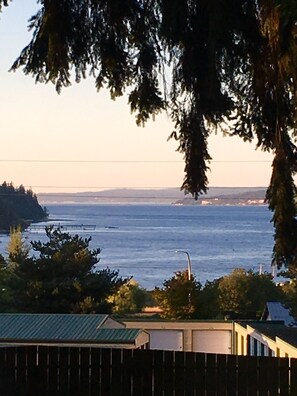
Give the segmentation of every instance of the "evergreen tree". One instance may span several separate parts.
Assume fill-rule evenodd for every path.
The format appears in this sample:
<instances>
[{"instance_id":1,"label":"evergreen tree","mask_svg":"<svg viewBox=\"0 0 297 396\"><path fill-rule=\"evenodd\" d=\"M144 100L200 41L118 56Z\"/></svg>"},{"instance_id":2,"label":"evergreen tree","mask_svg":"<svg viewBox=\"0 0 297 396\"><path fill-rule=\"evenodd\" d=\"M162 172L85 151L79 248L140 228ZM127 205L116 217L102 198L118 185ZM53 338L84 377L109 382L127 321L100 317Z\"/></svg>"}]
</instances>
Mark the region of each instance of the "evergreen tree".
<instances>
[{"instance_id":1,"label":"evergreen tree","mask_svg":"<svg viewBox=\"0 0 297 396\"><path fill-rule=\"evenodd\" d=\"M282 288L283 290L285 295L285 299L284 304L289 310L291 315L297 320L297 279L296 274L294 274L294 278L284 284Z\"/></svg>"},{"instance_id":2,"label":"evergreen tree","mask_svg":"<svg viewBox=\"0 0 297 396\"><path fill-rule=\"evenodd\" d=\"M33 221L38 221L45 220L48 215L46 208L42 208L39 204L36 195L30 190L26 190L22 185L16 189L12 183L3 182L0 186L0 231L9 231L11 227L15 227L19 225L23 228Z\"/></svg>"},{"instance_id":3,"label":"evergreen tree","mask_svg":"<svg viewBox=\"0 0 297 396\"><path fill-rule=\"evenodd\" d=\"M9 310L18 312L85 313L106 313L111 312L112 305L107 302L107 297L126 281L118 277L118 272L107 269L99 270L95 267L99 261L100 249L90 250L89 246L90 238L82 239L77 234L73 236L58 229L46 228L48 242L43 243L39 241L31 242L34 253L31 257L23 254L13 255L14 265L12 269L12 275L7 281L5 287L9 290L12 297Z\"/></svg>"},{"instance_id":4,"label":"evergreen tree","mask_svg":"<svg viewBox=\"0 0 297 396\"><path fill-rule=\"evenodd\" d=\"M30 247L27 243L23 237L21 226L20 225L16 227L11 227L10 232L10 238L7 246L7 250L9 263L10 265L20 260L25 259L29 256Z\"/></svg>"},{"instance_id":5,"label":"evergreen tree","mask_svg":"<svg viewBox=\"0 0 297 396\"><path fill-rule=\"evenodd\" d=\"M297 265L296 230L293 195L295 188L293 178L297 168L297 158L295 142L296 133L297 85L297 43L296 36L297 8L295 0L108 0L104 1L90 0L40 1L40 9L30 20L29 28L33 31L32 40L23 50L11 69L23 68L25 73L33 75L37 82L53 82L58 92L71 84L71 69L77 82L91 72L98 90L105 86L109 89L113 99L129 90L128 101L139 125L163 110L167 111L176 126L171 136L178 141L178 150L185 155L185 176L182 188L196 196L206 191L208 183L207 172L211 158L207 144L210 133L221 126L228 135L236 135L247 141L255 140L258 147L274 154L273 173L267 197L270 207L274 212L273 220L276 228L275 239L274 260L280 265ZM285 210L284 200L288 200L288 208L284 221L280 214ZM281 179L283 166L286 174L285 181L280 184L276 181ZM290 231L286 234L280 230L287 225ZM8 5L8 0L1 0L0 5Z\"/></svg>"}]
</instances>

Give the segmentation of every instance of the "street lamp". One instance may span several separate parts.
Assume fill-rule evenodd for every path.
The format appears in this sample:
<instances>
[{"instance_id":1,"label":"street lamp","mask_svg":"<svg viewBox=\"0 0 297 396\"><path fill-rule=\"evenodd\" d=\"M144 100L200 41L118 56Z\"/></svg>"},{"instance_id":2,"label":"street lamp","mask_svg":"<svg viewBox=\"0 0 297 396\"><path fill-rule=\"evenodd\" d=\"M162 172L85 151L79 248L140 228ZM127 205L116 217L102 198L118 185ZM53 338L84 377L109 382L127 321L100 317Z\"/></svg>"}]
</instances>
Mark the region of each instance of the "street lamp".
<instances>
[{"instance_id":1,"label":"street lamp","mask_svg":"<svg viewBox=\"0 0 297 396\"><path fill-rule=\"evenodd\" d=\"M191 261L189 253L186 251L180 250L176 250L176 253L182 253L187 255L188 269L188 280L191 280L191 276L192 270Z\"/></svg>"}]
</instances>

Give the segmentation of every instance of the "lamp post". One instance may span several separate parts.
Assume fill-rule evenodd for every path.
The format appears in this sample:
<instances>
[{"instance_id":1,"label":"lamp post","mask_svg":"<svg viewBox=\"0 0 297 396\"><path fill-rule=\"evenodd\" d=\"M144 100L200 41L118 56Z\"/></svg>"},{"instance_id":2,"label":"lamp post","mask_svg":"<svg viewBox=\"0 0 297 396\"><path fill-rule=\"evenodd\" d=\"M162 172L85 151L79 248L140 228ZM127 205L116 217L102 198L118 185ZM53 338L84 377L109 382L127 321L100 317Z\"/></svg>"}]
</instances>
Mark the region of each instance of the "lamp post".
<instances>
[{"instance_id":1,"label":"lamp post","mask_svg":"<svg viewBox=\"0 0 297 396\"><path fill-rule=\"evenodd\" d=\"M188 275L188 280L192 280L191 279L192 268L190 256L188 252L186 251L181 250L177 250L176 253L182 253L187 255L187 259L188 267L187 265Z\"/></svg>"}]
</instances>

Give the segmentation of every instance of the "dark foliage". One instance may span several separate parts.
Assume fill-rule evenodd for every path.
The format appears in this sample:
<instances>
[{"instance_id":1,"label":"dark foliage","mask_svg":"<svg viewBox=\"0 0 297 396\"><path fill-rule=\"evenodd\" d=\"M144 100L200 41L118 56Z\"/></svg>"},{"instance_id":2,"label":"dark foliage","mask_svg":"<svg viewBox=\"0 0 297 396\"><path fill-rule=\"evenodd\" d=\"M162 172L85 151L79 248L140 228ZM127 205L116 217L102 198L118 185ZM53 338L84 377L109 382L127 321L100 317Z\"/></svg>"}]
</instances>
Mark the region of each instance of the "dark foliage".
<instances>
[{"instance_id":1,"label":"dark foliage","mask_svg":"<svg viewBox=\"0 0 297 396\"><path fill-rule=\"evenodd\" d=\"M187 270L182 272L179 271L175 273L173 277L163 282L163 287L161 288L156 287L153 292L153 298L162 310L161 317L177 320L184 319L189 319L195 317L198 311L199 313L199 298L201 285L192 274L190 279L189 279Z\"/></svg>"},{"instance_id":2,"label":"dark foliage","mask_svg":"<svg viewBox=\"0 0 297 396\"><path fill-rule=\"evenodd\" d=\"M0 231L9 231L11 227L19 225L25 226L32 222L40 221L46 219L48 214L46 209L41 207L38 202L37 197L31 190L26 190L21 184L19 187L15 188L12 183L8 183L4 182L0 187Z\"/></svg>"},{"instance_id":3,"label":"dark foliage","mask_svg":"<svg viewBox=\"0 0 297 396\"><path fill-rule=\"evenodd\" d=\"M20 254L20 252L10 257L11 264L4 268L5 275L3 279L4 288L10 296L7 302L6 311L25 312L62 313L111 313L112 305L107 302L107 297L114 293L125 281L118 276L118 272L107 269L98 270L96 266L99 261L100 249L90 250L89 246L90 238L83 239L77 235L73 236L58 229L50 228L46 229L48 242L43 243L39 241L31 242L33 250L37 255Z\"/></svg>"},{"instance_id":4,"label":"dark foliage","mask_svg":"<svg viewBox=\"0 0 297 396\"><path fill-rule=\"evenodd\" d=\"M208 182L206 174L211 157L207 145L208 135L218 127L225 125L225 132L248 141L255 140L258 147L274 154L273 173L266 199L274 213L275 236L274 261L279 265L296 266L297 255L296 242L297 227L293 208L295 187L293 180L297 167L295 139L296 134L297 50L297 8L295 0L68 0L41 0L39 12L30 19L30 26L34 37L12 66L13 71L21 66L26 74L32 74L38 82L53 82L58 92L71 83L71 69L77 82L90 71L95 79L97 88L107 87L113 99L123 94L129 87L129 103L139 125L165 108L176 125L171 137L178 139L178 150L185 155L185 177L182 188L196 196L206 191ZM282 231L289 228L288 235Z\"/></svg>"}]
</instances>

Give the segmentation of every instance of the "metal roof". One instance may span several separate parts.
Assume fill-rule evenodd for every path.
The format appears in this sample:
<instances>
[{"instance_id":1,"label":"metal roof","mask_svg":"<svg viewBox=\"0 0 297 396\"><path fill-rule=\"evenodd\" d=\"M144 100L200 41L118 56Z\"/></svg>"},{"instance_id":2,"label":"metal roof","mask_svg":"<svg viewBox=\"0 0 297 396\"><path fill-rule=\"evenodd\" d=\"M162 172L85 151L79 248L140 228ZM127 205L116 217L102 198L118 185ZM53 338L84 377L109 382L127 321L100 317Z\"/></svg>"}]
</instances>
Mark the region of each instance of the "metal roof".
<instances>
[{"instance_id":1,"label":"metal roof","mask_svg":"<svg viewBox=\"0 0 297 396\"><path fill-rule=\"evenodd\" d=\"M289 310L283 306L280 302L279 302L270 301L266 303L266 306L262 316L263 321L264 320L283 320L285 324L290 326L295 324L294 318L290 315Z\"/></svg>"},{"instance_id":2,"label":"metal roof","mask_svg":"<svg viewBox=\"0 0 297 396\"><path fill-rule=\"evenodd\" d=\"M123 328L115 329L111 328L107 329L99 329L107 319L108 315L93 314L87 315L63 314L0 314L0 341L16 340L21 341L51 341L68 342L75 341L88 342L86 341L101 342L105 341L114 342L131 342L139 334L140 330L136 329L127 329Z\"/></svg>"},{"instance_id":3,"label":"metal roof","mask_svg":"<svg viewBox=\"0 0 297 396\"><path fill-rule=\"evenodd\" d=\"M137 329L117 328L119 329L109 329L104 328L104 329L97 329L98 335L99 340L100 338L100 342L108 342L119 343L121 342L130 343L134 342L136 338L143 330Z\"/></svg>"}]
</instances>

